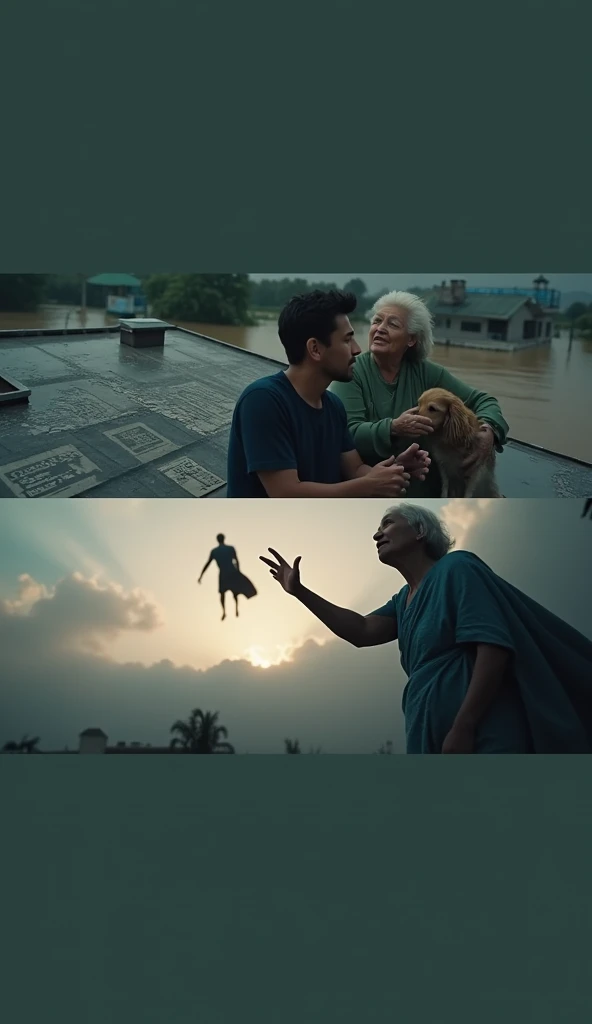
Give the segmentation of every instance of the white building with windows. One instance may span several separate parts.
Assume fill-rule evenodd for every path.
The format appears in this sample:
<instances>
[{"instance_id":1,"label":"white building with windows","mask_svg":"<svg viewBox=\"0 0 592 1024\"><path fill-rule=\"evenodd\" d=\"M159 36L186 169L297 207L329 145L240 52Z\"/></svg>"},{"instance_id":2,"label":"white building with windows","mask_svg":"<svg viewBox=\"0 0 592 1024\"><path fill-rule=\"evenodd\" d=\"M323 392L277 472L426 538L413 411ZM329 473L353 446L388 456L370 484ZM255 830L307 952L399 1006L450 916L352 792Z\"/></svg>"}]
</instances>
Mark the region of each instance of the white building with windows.
<instances>
[{"instance_id":1,"label":"white building with windows","mask_svg":"<svg viewBox=\"0 0 592 1024\"><path fill-rule=\"evenodd\" d=\"M553 315L558 307L560 293L547 291L547 280L539 277L532 292L522 292L517 289L467 289L465 280L452 280L422 296L434 317L434 341L439 344L508 351L551 343Z\"/></svg>"}]
</instances>

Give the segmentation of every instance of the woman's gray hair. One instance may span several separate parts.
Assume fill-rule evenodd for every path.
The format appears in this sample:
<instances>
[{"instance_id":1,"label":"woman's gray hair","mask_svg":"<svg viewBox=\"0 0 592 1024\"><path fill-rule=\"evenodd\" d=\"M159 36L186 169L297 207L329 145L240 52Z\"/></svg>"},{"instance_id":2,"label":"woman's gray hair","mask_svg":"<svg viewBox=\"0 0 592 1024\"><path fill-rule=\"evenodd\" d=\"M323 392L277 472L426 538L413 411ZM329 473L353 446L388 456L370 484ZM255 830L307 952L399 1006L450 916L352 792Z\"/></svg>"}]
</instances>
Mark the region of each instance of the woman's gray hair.
<instances>
[{"instance_id":1,"label":"woman's gray hair","mask_svg":"<svg viewBox=\"0 0 592 1024\"><path fill-rule=\"evenodd\" d=\"M396 305L405 309L407 313L407 329L410 334L416 335L416 344L408 349L405 358L418 362L428 358L433 348L433 317L424 301L418 296L412 293L403 291L392 291L378 298L370 311L370 319L378 312L387 307Z\"/></svg>"},{"instance_id":2,"label":"woman's gray hair","mask_svg":"<svg viewBox=\"0 0 592 1024\"><path fill-rule=\"evenodd\" d=\"M411 527L421 533L424 539L426 551L429 557L437 561L446 555L454 545L455 541L450 535L445 525L435 513L424 507L405 502L390 508L386 511L386 516L397 514L403 517Z\"/></svg>"}]
</instances>

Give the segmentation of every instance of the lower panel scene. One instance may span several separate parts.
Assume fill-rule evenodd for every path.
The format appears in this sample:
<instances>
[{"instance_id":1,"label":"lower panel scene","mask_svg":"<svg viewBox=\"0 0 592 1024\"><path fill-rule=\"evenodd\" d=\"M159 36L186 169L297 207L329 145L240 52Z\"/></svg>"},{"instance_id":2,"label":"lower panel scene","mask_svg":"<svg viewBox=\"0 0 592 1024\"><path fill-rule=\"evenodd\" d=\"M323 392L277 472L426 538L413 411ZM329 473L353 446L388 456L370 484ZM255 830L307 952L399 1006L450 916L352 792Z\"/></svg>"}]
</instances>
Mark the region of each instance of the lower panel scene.
<instances>
[{"instance_id":1,"label":"lower panel scene","mask_svg":"<svg viewBox=\"0 0 592 1024\"><path fill-rule=\"evenodd\" d=\"M589 591L592 566L592 501L452 499L387 502L380 500L241 500L193 504L178 500L131 499L76 502L60 499L50 503L0 501L0 647L3 663L0 703L0 747L5 753L216 754L592 753L592 627Z\"/></svg>"}]
</instances>

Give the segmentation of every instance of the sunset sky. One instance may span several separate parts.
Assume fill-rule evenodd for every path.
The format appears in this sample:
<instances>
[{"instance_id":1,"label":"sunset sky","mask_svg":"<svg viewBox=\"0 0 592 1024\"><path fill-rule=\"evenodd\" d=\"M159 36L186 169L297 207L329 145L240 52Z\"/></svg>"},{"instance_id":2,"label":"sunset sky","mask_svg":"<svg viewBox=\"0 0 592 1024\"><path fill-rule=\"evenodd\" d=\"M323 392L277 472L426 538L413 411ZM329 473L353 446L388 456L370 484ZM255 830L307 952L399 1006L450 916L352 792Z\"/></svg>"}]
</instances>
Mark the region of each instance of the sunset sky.
<instances>
[{"instance_id":1,"label":"sunset sky","mask_svg":"<svg viewBox=\"0 0 592 1024\"><path fill-rule=\"evenodd\" d=\"M303 752L316 745L328 753L371 753L389 738L403 751L401 699L405 678L399 665L397 645L360 652L335 639L310 613L280 589L258 558L271 545L290 560L301 554L303 583L332 601L365 613L382 604L405 583L399 573L378 563L372 536L388 503L379 500L243 501L217 500L67 500L0 502L0 648L4 662L0 690L1 745L26 733L41 736L41 749L76 748L80 731L91 726L103 728L112 743L122 740L167 744L171 723L195 707L218 711L238 752L282 753L284 737L299 738ZM583 502L567 500L438 501L418 502L441 512L461 548L473 550L501 575L591 638L588 580L592 566L592 523L580 517ZM199 587L195 582L220 531L237 548L242 571L253 580L259 595L242 602L238 621L229 595L227 621L220 621L217 570L212 564Z\"/></svg>"}]
</instances>

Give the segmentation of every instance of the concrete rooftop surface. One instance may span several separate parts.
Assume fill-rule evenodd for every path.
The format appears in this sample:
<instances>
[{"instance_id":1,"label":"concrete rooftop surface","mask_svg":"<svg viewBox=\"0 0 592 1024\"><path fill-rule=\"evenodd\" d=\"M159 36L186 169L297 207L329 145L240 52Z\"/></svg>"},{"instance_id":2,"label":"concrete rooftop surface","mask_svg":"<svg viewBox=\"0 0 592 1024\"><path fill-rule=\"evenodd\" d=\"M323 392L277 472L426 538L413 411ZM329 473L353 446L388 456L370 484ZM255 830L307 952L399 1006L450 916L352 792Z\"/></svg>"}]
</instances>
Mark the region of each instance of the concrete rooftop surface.
<instances>
[{"instance_id":1,"label":"concrete rooftop surface","mask_svg":"<svg viewBox=\"0 0 592 1024\"><path fill-rule=\"evenodd\" d=\"M203 336L174 328L167 330L163 347L136 348L120 344L119 328L75 332L0 332L0 374L32 390L28 402L0 404L0 497L225 497L226 459L230 423L237 398L249 382L281 370L283 364ZM592 466L509 439L497 462L497 479L505 497L588 497L592 495Z\"/></svg>"},{"instance_id":2,"label":"concrete rooftop surface","mask_svg":"<svg viewBox=\"0 0 592 1024\"><path fill-rule=\"evenodd\" d=\"M227 437L234 407L243 388L255 379L279 371L281 364L182 330L167 330L164 347L134 348L120 344L119 329L112 332L5 337L0 340L0 372L32 389L28 403L10 403L0 406L0 497L46 497L69 496L110 497L160 497L225 496Z\"/></svg>"}]
</instances>

